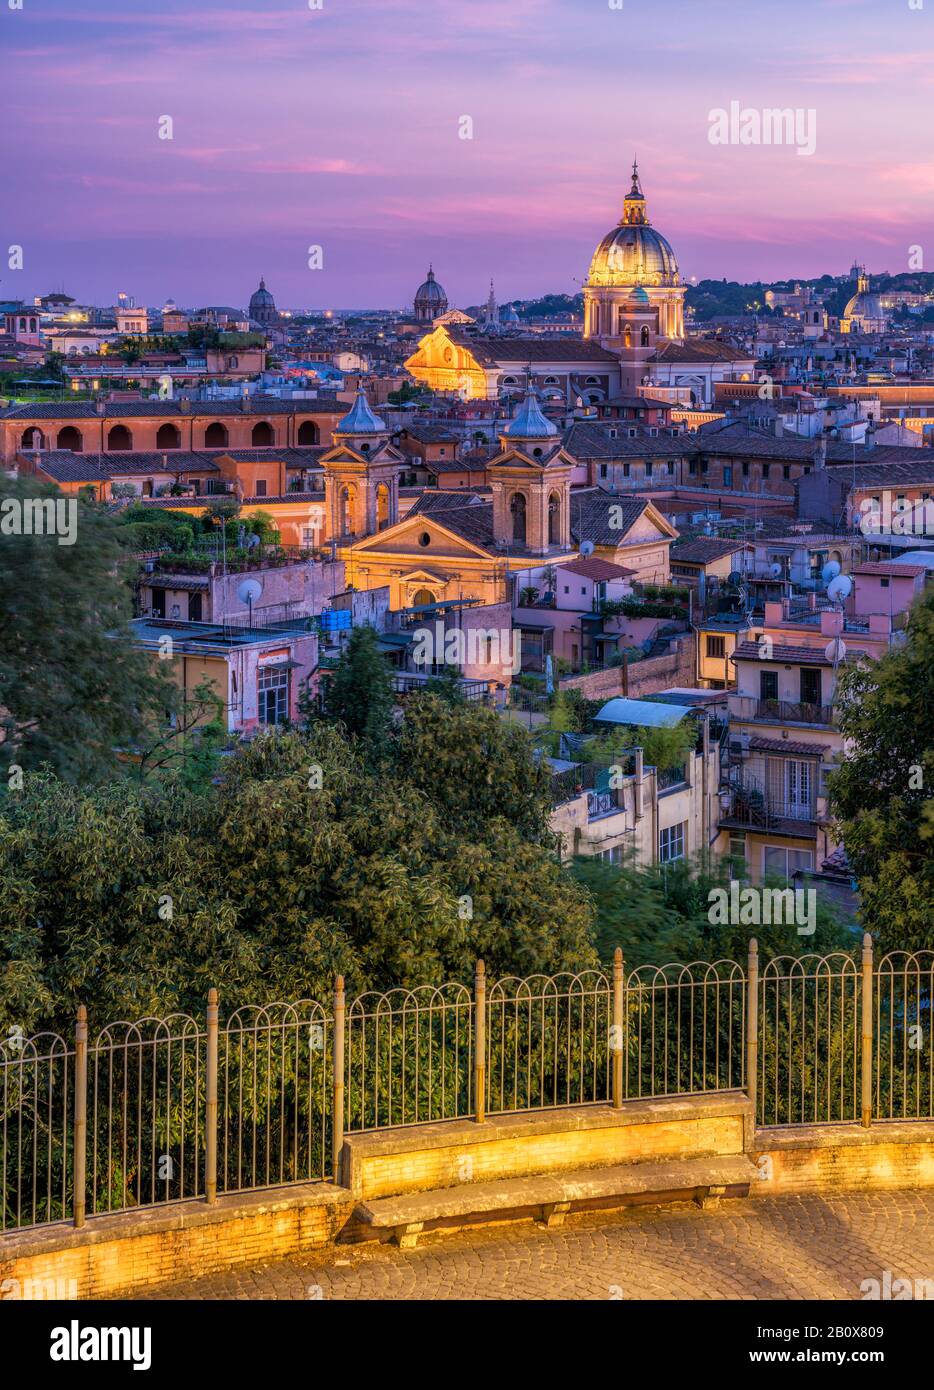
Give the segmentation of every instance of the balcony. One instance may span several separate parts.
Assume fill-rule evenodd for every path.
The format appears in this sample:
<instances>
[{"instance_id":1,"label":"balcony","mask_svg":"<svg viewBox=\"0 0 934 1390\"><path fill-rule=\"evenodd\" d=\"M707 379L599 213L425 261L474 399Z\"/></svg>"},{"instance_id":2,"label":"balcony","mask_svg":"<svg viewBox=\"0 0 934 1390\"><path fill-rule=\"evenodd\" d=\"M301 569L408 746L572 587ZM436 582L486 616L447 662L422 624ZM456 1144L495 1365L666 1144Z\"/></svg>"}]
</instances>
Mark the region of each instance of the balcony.
<instances>
[{"instance_id":1,"label":"balcony","mask_svg":"<svg viewBox=\"0 0 934 1390\"><path fill-rule=\"evenodd\" d=\"M833 723L833 706L814 703L764 699L756 699L754 719L771 723L784 724L789 723L812 724L830 727Z\"/></svg>"}]
</instances>

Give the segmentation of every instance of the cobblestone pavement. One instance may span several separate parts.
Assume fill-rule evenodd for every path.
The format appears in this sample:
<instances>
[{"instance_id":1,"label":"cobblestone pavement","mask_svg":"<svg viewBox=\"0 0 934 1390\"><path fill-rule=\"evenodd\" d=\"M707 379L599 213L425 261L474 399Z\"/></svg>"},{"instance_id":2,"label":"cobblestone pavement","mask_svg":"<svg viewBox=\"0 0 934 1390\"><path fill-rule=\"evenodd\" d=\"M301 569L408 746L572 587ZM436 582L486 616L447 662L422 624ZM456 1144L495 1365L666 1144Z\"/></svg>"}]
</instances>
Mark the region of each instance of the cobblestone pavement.
<instances>
[{"instance_id":1,"label":"cobblestone pavement","mask_svg":"<svg viewBox=\"0 0 934 1390\"><path fill-rule=\"evenodd\" d=\"M683 1299L859 1299L861 1282L891 1271L893 1278L934 1279L934 1191L907 1191L881 1194L760 1198L726 1202L719 1210L702 1211L689 1203L569 1217L566 1226L547 1230L536 1224L520 1223L426 1238L412 1252L376 1245L338 1247L323 1257L320 1251L273 1264L230 1271L148 1290L141 1298L302 1300L306 1298L383 1300L506 1299L532 1300Z\"/></svg>"}]
</instances>

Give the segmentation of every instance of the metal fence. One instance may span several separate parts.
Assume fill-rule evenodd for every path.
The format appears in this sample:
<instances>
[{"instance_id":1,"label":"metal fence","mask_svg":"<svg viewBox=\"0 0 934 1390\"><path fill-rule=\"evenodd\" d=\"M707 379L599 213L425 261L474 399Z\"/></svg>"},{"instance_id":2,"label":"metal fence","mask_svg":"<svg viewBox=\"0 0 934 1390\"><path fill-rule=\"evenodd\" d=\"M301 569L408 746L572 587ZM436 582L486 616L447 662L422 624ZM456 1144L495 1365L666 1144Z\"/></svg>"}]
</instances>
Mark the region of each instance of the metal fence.
<instances>
[{"instance_id":1,"label":"metal fence","mask_svg":"<svg viewBox=\"0 0 934 1390\"><path fill-rule=\"evenodd\" d=\"M761 1126L934 1120L934 1057L931 1040L934 952L892 953L875 962L868 935L860 958L843 953L771 959L760 969L755 941L744 966L730 960L627 969L618 951L611 971L488 980L481 961L473 981L365 994L346 1002L340 977L328 1005L314 1000L241 1007L221 1024L216 990L210 992L204 1021L183 1014L108 1025L89 1039L86 1012L79 1010L73 1044L52 1033L26 1039L12 1031L0 1048L0 1231L101 1214L303 1182L339 1180L344 1134L564 1107L745 1089Z\"/></svg>"}]
</instances>

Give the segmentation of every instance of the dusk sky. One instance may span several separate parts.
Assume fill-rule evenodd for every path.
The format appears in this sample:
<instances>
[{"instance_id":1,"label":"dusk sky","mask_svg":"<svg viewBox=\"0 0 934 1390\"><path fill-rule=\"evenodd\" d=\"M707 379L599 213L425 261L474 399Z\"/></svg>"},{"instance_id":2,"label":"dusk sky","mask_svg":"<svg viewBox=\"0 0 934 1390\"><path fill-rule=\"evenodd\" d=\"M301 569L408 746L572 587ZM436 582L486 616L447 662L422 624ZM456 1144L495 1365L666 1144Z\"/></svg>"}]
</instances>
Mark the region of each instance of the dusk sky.
<instances>
[{"instance_id":1,"label":"dusk sky","mask_svg":"<svg viewBox=\"0 0 934 1390\"><path fill-rule=\"evenodd\" d=\"M280 308L404 306L431 262L453 305L476 304L494 277L498 300L578 290L597 241L617 220L634 150L638 153L651 222L673 242L683 276L748 279L844 272L856 257L874 271L908 269L909 246L920 244L934 270L934 0L914 11L906 0L633 0L611 10L608 0L323 0L319 11L298 0L29 0L17 12L2 1L6 133L3 243L24 246L24 271L3 270L0 296L21 298L63 287L80 301L111 303L120 289L151 305L245 304L262 273ZM745 107L798 107L817 110L817 153L803 158L792 147L711 146L708 113L735 100ZM323 247L324 270L307 269L307 248ZM459 117L473 118L474 139L458 139ZM173 118L174 139L157 138L162 115Z\"/></svg>"}]
</instances>

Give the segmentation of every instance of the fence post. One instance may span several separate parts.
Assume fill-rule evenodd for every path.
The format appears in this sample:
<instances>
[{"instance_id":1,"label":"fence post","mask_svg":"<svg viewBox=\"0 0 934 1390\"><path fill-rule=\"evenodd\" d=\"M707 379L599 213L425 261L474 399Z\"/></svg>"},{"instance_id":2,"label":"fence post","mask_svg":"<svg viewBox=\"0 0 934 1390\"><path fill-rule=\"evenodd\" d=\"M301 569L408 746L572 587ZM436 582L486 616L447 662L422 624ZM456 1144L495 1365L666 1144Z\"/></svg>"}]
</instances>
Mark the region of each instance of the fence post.
<instances>
[{"instance_id":1,"label":"fence post","mask_svg":"<svg viewBox=\"0 0 934 1390\"><path fill-rule=\"evenodd\" d=\"M611 1036L612 1040L612 1106L617 1109L622 1108L623 1090L623 1012L624 966L622 949L618 947L614 950L613 973L613 1011Z\"/></svg>"},{"instance_id":2,"label":"fence post","mask_svg":"<svg viewBox=\"0 0 934 1390\"><path fill-rule=\"evenodd\" d=\"M747 971L746 1068L746 1090L752 1105L752 1124L754 1129L757 1122L758 1058L758 978L759 972L757 939L751 938L749 944Z\"/></svg>"},{"instance_id":3,"label":"fence post","mask_svg":"<svg viewBox=\"0 0 934 1390\"><path fill-rule=\"evenodd\" d=\"M862 1126L867 1128L871 1126L872 1099L873 999L873 949L871 934L867 932L863 934L862 965L862 1016L861 1083L861 1116Z\"/></svg>"},{"instance_id":4,"label":"fence post","mask_svg":"<svg viewBox=\"0 0 934 1390\"><path fill-rule=\"evenodd\" d=\"M334 1001L333 1066L332 1093L332 1176L335 1183L340 1184L342 1176L342 1154L344 1139L344 1117L345 1021L345 995L344 976L338 975L335 980Z\"/></svg>"},{"instance_id":5,"label":"fence post","mask_svg":"<svg viewBox=\"0 0 934 1390\"><path fill-rule=\"evenodd\" d=\"M205 1143L205 1198L210 1205L216 1203L217 1187L218 1082L218 991L213 986L208 992L207 1015L206 1072Z\"/></svg>"},{"instance_id":6,"label":"fence post","mask_svg":"<svg viewBox=\"0 0 934 1390\"><path fill-rule=\"evenodd\" d=\"M84 1227L86 1214L87 1098L88 1030L86 1006L80 1005L77 1012L75 1040L75 1074L73 1178L74 1182L73 1209L74 1227Z\"/></svg>"},{"instance_id":7,"label":"fence post","mask_svg":"<svg viewBox=\"0 0 934 1390\"><path fill-rule=\"evenodd\" d=\"M484 962L480 958L477 962L475 974L475 1015L474 1038L474 1083L475 1119L477 1123L484 1123L486 1116L486 1102L485 1087L486 1083L485 1062L486 1040L486 987Z\"/></svg>"}]
</instances>

